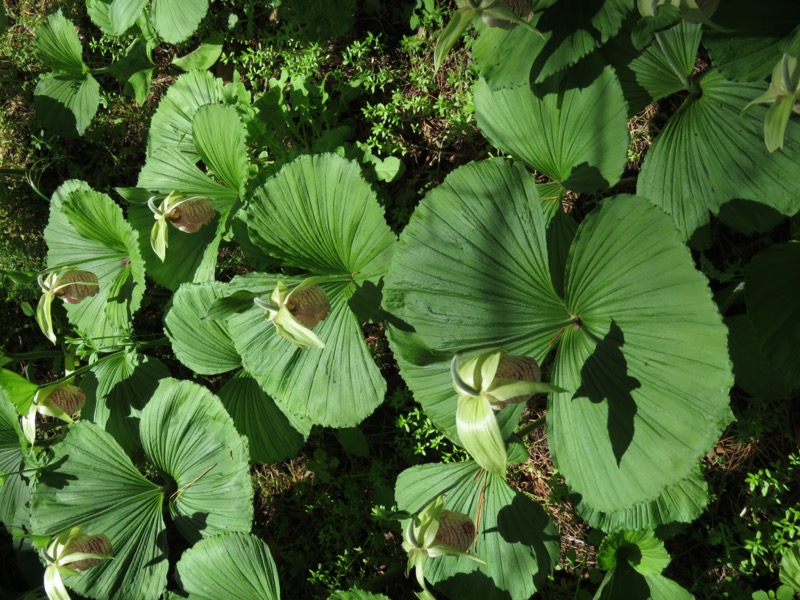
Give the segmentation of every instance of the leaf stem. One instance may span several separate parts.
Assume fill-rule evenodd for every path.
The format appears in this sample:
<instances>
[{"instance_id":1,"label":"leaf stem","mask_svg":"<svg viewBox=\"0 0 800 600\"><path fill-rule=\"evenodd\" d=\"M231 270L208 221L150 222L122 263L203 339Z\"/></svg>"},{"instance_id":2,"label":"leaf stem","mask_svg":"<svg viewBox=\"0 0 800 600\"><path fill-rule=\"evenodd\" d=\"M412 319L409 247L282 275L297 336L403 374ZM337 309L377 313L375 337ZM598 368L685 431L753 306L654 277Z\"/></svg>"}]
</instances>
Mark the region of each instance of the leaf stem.
<instances>
[{"instance_id":1,"label":"leaf stem","mask_svg":"<svg viewBox=\"0 0 800 600\"><path fill-rule=\"evenodd\" d=\"M517 435L521 438L523 438L531 433L535 430L545 425L546 423L546 416L544 416L526 425L519 430L518 429Z\"/></svg>"}]
</instances>

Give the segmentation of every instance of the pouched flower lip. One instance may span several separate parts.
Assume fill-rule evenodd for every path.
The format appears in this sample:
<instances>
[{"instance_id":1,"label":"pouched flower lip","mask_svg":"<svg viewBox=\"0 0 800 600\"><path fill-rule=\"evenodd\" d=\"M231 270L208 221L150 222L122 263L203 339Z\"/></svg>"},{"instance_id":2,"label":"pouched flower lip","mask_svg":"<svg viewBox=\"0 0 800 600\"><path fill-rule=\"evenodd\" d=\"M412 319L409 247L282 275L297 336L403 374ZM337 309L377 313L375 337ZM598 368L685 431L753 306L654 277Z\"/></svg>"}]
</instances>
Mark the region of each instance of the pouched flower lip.
<instances>
[{"instance_id":1,"label":"pouched flower lip","mask_svg":"<svg viewBox=\"0 0 800 600\"><path fill-rule=\"evenodd\" d=\"M45 336L55 345L57 339L52 322L51 309L54 297L61 297L67 304L78 304L86 298L96 295L99 290L99 282L97 277L94 273L69 266L52 270L46 277L42 273L37 279L43 293L39 300L36 311L36 320Z\"/></svg>"},{"instance_id":2,"label":"pouched flower lip","mask_svg":"<svg viewBox=\"0 0 800 600\"><path fill-rule=\"evenodd\" d=\"M284 282L279 280L268 301L261 298L254 298L253 303L265 310L270 321L274 324L279 335L283 337L301 349L317 348L324 349L326 344L311 330L327 317L330 311L330 303L323 289L317 284L326 278L312 276L290 290Z\"/></svg>"},{"instance_id":3,"label":"pouched flower lip","mask_svg":"<svg viewBox=\"0 0 800 600\"><path fill-rule=\"evenodd\" d=\"M166 259L166 252L168 245L168 222L184 233L196 233L213 219L216 213L213 207L207 199L201 196L187 196L175 190L161 200L160 205L155 204L160 196L152 196L147 200L147 204L153 214L155 221L150 236L151 248L162 262Z\"/></svg>"}]
</instances>

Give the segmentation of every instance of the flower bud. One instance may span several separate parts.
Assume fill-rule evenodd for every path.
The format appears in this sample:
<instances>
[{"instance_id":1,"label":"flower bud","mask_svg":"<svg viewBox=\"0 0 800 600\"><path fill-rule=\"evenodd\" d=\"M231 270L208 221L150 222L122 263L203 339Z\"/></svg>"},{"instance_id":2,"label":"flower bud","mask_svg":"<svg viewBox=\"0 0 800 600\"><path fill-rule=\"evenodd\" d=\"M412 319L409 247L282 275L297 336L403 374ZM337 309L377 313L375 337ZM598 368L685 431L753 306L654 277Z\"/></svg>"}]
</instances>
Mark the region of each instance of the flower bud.
<instances>
[{"instance_id":1,"label":"flower bud","mask_svg":"<svg viewBox=\"0 0 800 600\"><path fill-rule=\"evenodd\" d=\"M107 555L111 554L112 546L108 537L103 534L99 534L93 535L78 533L67 544L64 551L64 558L72 554L81 553ZM98 558L86 558L75 562L69 563L70 567L78 571L85 571L99 564L104 559Z\"/></svg>"},{"instance_id":2,"label":"flower bud","mask_svg":"<svg viewBox=\"0 0 800 600\"><path fill-rule=\"evenodd\" d=\"M99 289L99 284L97 276L92 272L74 269L65 272L59 276L55 284L54 291L55 295L60 297L66 302L70 304L76 304L81 302L85 298L95 296Z\"/></svg>"},{"instance_id":3,"label":"flower bud","mask_svg":"<svg viewBox=\"0 0 800 600\"><path fill-rule=\"evenodd\" d=\"M187 233L194 233L200 230L201 227L209 223L215 215L215 211L209 202L203 198L196 198L189 200L183 201L166 213L166 217L172 225L181 231Z\"/></svg>"}]
</instances>

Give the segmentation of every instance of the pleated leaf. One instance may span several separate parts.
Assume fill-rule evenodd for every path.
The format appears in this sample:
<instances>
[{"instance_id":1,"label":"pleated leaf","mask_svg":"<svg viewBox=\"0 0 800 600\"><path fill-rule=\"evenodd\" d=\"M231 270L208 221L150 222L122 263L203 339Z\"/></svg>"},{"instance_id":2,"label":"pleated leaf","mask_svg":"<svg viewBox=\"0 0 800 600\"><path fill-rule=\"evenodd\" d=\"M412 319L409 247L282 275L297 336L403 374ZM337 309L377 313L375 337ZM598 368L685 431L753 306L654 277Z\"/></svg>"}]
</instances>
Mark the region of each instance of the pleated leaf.
<instances>
[{"instance_id":1,"label":"pleated leaf","mask_svg":"<svg viewBox=\"0 0 800 600\"><path fill-rule=\"evenodd\" d=\"M300 420L289 412L282 411L275 401L262 390L257 381L243 371L228 382L216 393L231 416L238 431L249 439L250 461L258 463L275 463L290 459L296 455L305 442L310 431L310 421Z\"/></svg>"},{"instance_id":2,"label":"pleated leaf","mask_svg":"<svg viewBox=\"0 0 800 600\"><path fill-rule=\"evenodd\" d=\"M354 588L346 591L338 591L329 596L328 600L390 600L382 594L375 594Z\"/></svg>"},{"instance_id":3,"label":"pleated leaf","mask_svg":"<svg viewBox=\"0 0 800 600\"><path fill-rule=\"evenodd\" d=\"M786 129L785 145L783 151L769 153L763 143L763 126L766 107L758 105L741 115L743 107L764 92L765 84L733 83L725 80L718 72L711 70L700 81L702 97L689 97L656 138L644 162L637 184L637 193L671 214L684 239L689 239L699 228L708 223L710 211L716 214L725 202L735 199L752 200L769 206L784 214L790 215L800 210L800 201L792 175L800 161L800 122L791 119Z\"/></svg>"},{"instance_id":4,"label":"pleated leaf","mask_svg":"<svg viewBox=\"0 0 800 600\"><path fill-rule=\"evenodd\" d=\"M9 531L19 529L22 524L18 516L20 509L24 509L24 504L28 501L30 494L30 487L29 476L20 472L26 467L23 452L25 445L19 421L19 416L7 393L0 387L0 522Z\"/></svg>"},{"instance_id":5,"label":"pleated leaf","mask_svg":"<svg viewBox=\"0 0 800 600\"><path fill-rule=\"evenodd\" d=\"M142 450L139 434L141 411L153 395L160 380L170 376L169 370L163 363L151 357L130 353L121 353L107 358L95 365L91 371L80 380L80 384L86 393L86 402L81 411L82 419L91 421L110 433L125 451L133 458L140 457Z\"/></svg>"},{"instance_id":6,"label":"pleated leaf","mask_svg":"<svg viewBox=\"0 0 800 600\"><path fill-rule=\"evenodd\" d=\"M113 560L104 561L78 576L66 577L65 583L79 593L91 598L138 598L142 600L156 600L165 588L168 567L165 529L162 513L164 490L141 475L111 435L92 423L76 422L69 426L65 437L52 448L53 457L33 488L31 525L35 534L52 535L79 525L89 534L104 534L111 540Z\"/></svg>"},{"instance_id":7,"label":"pleated leaf","mask_svg":"<svg viewBox=\"0 0 800 600\"><path fill-rule=\"evenodd\" d=\"M56 190L51 201L50 218L44 233L48 248L48 267L74 266L93 273L98 277L99 287L97 294L78 303L65 305L70 322L80 333L93 340L99 348L113 347L129 332L133 315L139 308L144 292L144 266L134 232L123 216L122 211L107 195L96 192L83 182L71 179ZM127 284L115 290L112 284L127 271L130 275Z\"/></svg>"},{"instance_id":8,"label":"pleated leaf","mask_svg":"<svg viewBox=\"0 0 800 600\"><path fill-rule=\"evenodd\" d=\"M658 32L658 42L651 43L642 51L636 50L631 41L631 28L635 19L629 19L629 25L599 50L614 68L620 82L627 103L629 117L637 114L652 102L686 89L688 81L694 70L696 57L701 37L701 25L682 22L664 31Z\"/></svg>"},{"instance_id":9,"label":"pleated leaf","mask_svg":"<svg viewBox=\"0 0 800 600\"><path fill-rule=\"evenodd\" d=\"M448 368L453 354L502 347L511 354L532 356L541 365L551 348L549 340L570 317L554 289L549 270L545 220L531 176L519 165L493 161L473 164L455 171L419 205L402 236L384 287L384 307L391 314L415 328L417 337L393 328L389 330L389 339L404 378L432 421L455 439L456 396ZM524 407L518 404L497 413L505 439L511 433Z\"/></svg>"},{"instance_id":10,"label":"pleated leaf","mask_svg":"<svg viewBox=\"0 0 800 600\"><path fill-rule=\"evenodd\" d=\"M634 0L570 0L557 2L543 12L536 25L548 40L534 62L532 72L535 81L540 82L553 73L575 62L603 44L619 30L626 17L634 8Z\"/></svg>"},{"instance_id":11,"label":"pleated leaf","mask_svg":"<svg viewBox=\"0 0 800 600\"><path fill-rule=\"evenodd\" d=\"M46 21L36 30L36 51L41 61L54 70L78 77L88 70L82 59L82 46L74 25L64 17L60 9L48 17Z\"/></svg>"},{"instance_id":12,"label":"pleated leaf","mask_svg":"<svg viewBox=\"0 0 800 600\"><path fill-rule=\"evenodd\" d=\"M189 38L196 29L208 10L208 0L183 0L179 3L172 0L153 0L151 17L155 30L164 41L171 44L176 44L184 41Z\"/></svg>"},{"instance_id":13,"label":"pleated leaf","mask_svg":"<svg viewBox=\"0 0 800 600\"><path fill-rule=\"evenodd\" d=\"M200 541L182 555L177 565L177 574L179 582L187 597L193 600L251 600L280 600L280 589L277 570L268 546L255 535L244 533L231 533L211 537Z\"/></svg>"},{"instance_id":14,"label":"pleated leaf","mask_svg":"<svg viewBox=\"0 0 800 600\"><path fill-rule=\"evenodd\" d=\"M246 439L238 434L232 421L217 397L199 384L166 378L161 381L153 397L142 412L140 429L141 439L146 455L155 466L174 480L176 489L169 497L170 513L177 528L186 539L193 542L205 537L233 531L250 532L253 516L253 490L249 475L249 452Z\"/></svg>"},{"instance_id":15,"label":"pleated leaf","mask_svg":"<svg viewBox=\"0 0 800 600\"><path fill-rule=\"evenodd\" d=\"M795 241L776 245L758 254L748 267L745 286L745 293L749 318L754 328L759 347L773 367L792 390L800 385L800 363L797 350L800 346L800 310L798 302L800 295L800 242Z\"/></svg>"},{"instance_id":16,"label":"pleated leaf","mask_svg":"<svg viewBox=\"0 0 800 600\"><path fill-rule=\"evenodd\" d=\"M729 330L729 349L734 371L736 384L751 396L769 400L774 400L788 396L791 391L788 379L767 356L761 346L756 334L756 329L747 314L739 314L725 319L725 323ZM786 315L782 311L779 315Z\"/></svg>"},{"instance_id":17,"label":"pleated leaf","mask_svg":"<svg viewBox=\"0 0 800 600\"><path fill-rule=\"evenodd\" d=\"M209 104L216 104L222 99L221 82L207 71L195 71L179 76L169 89L159 105L152 119L148 137L147 152L148 156L163 147L174 148L194 158L200 158L194 143L192 121L199 107Z\"/></svg>"},{"instance_id":18,"label":"pleated leaf","mask_svg":"<svg viewBox=\"0 0 800 600\"><path fill-rule=\"evenodd\" d=\"M445 509L468 515L476 523L477 537L469 551L485 561L485 566L464 557L444 556L426 560L424 568L426 579L448 598L472 598L526 600L534 594L557 562L559 551L558 533L542 508L527 497L508 486L502 477L483 472L474 462L423 465L409 469L399 475L395 491L396 500L400 509L415 513L443 493Z\"/></svg>"},{"instance_id":19,"label":"pleated leaf","mask_svg":"<svg viewBox=\"0 0 800 600\"><path fill-rule=\"evenodd\" d=\"M701 515L709 501L708 486L700 473L695 471L688 477L677 484L664 489L655 500L639 503L625 510L605 514L579 502L575 504L575 510L589 525L607 532L623 529L634 530L650 529L676 523L691 523Z\"/></svg>"},{"instance_id":20,"label":"pleated leaf","mask_svg":"<svg viewBox=\"0 0 800 600\"><path fill-rule=\"evenodd\" d=\"M585 76L582 71L571 70L559 75L546 84L530 87L525 81L516 87L492 91L483 79L476 84L473 92L478 126L482 132L495 147L518 158L548 177L575 191L592 192L609 187L618 181L625 167L629 136L627 126L627 110L621 87L612 69L606 66L589 85L578 83L578 78Z\"/></svg>"},{"instance_id":21,"label":"pleated leaf","mask_svg":"<svg viewBox=\"0 0 800 600\"><path fill-rule=\"evenodd\" d=\"M565 301L557 297L551 280L543 215L530 180L522 168L500 161L463 166L427 196L404 231L384 291L384 308L417 333L418 340L399 349L401 372L423 407L446 402L445 385L435 368L446 354L502 347L511 354L531 356L541 364L551 347L558 345L555 371L549 380L570 393L551 394L548 413L548 432L553 458L569 484L593 510L612 513L654 500L665 488L686 478L729 420L728 393L732 380L726 348L726 333L704 277L694 269L690 255L667 216L641 198L627 197L608 198L582 223L571 246L565 274ZM692 431L685 431L685 422L693 422Z\"/></svg>"},{"instance_id":22,"label":"pleated leaf","mask_svg":"<svg viewBox=\"0 0 800 600\"><path fill-rule=\"evenodd\" d=\"M226 322L204 318L209 308L216 299L225 297L226 285L217 281L202 284L183 284L173 296L170 307L165 317L165 331L170 340L176 356L183 364L197 373L208 375L222 373L241 367L241 360L232 342Z\"/></svg>"},{"instance_id":23,"label":"pleated leaf","mask_svg":"<svg viewBox=\"0 0 800 600\"><path fill-rule=\"evenodd\" d=\"M351 275L356 283L378 278L384 274L394 249L395 238L388 226L376 196L361 174L358 164L331 154L314 156L301 156L289 164L257 190L247 210L246 219L255 242L272 254L284 260L286 264L303 268L317 275Z\"/></svg>"},{"instance_id":24,"label":"pleated leaf","mask_svg":"<svg viewBox=\"0 0 800 600\"><path fill-rule=\"evenodd\" d=\"M209 171L223 182L229 190L235 190L238 196L243 195L249 165L246 146L246 132L234 107L213 104L200 107L192 122L193 137L199 154Z\"/></svg>"},{"instance_id":25,"label":"pleated leaf","mask_svg":"<svg viewBox=\"0 0 800 600\"><path fill-rule=\"evenodd\" d=\"M74 138L83 134L95 115L99 106L100 90L98 83L90 73L80 76L57 73L51 73L41 79L34 90L34 104L37 116L44 126L66 139Z\"/></svg>"},{"instance_id":26,"label":"pleated leaf","mask_svg":"<svg viewBox=\"0 0 800 600\"><path fill-rule=\"evenodd\" d=\"M119 36L125 33L134 24L141 14L147 4L147 0L112 0L109 10L109 19L111 26L111 31L112 35Z\"/></svg>"},{"instance_id":27,"label":"pleated leaf","mask_svg":"<svg viewBox=\"0 0 800 600\"><path fill-rule=\"evenodd\" d=\"M266 393L278 401L282 407L300 419L332 427L348 427L357 425L382 402L386 389L386 384L372 358L363 338L359 321L348 305L357 287L351 283L328 283L321 285L331 305L330 314L313 331L325 345L324 349L304 350L293 345L278 333L261 308L255 306L231 318L228 322L229 331L245 368L259 383ZM235 278L231 283L230 291L247 290L268 296L276 286L277 276L256 275L245 278ZM296 285L301 281L285 279L288 286Z\"/></svg>"},{"instance_id":28,"label":"pleated leaf","mask_svg":"<svg viewBox=\"0 0 800 600\"><path fill-rule=\"evenodd\" d=\"M550 446L554 461L572 487L595 509L610 513L656 497L663 489L684 479L730 421L727 395L732 384L731 364L727 357L727 334L703 276L695 270L691 256L665 214L632 195L607 199L582 223L570 251L565 288L568 310L580 318L580 329L567 328L561 340L552 382L575 393L551 395L547 417Z\"/></svg>"}]
</instances>

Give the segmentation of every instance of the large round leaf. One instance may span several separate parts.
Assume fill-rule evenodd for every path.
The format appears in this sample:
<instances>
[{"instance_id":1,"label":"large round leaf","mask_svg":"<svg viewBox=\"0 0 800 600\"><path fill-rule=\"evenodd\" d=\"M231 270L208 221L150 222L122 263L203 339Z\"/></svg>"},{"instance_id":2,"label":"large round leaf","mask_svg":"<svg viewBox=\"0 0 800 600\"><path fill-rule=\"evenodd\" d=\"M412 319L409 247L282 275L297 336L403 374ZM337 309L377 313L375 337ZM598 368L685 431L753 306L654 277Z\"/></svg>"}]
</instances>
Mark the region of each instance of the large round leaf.
<instances>
[{"instance_id":1,"label":"large round leaf","mask_svg":"<svg viewBox=\"0 0 800 600\"><path fill-rule=\"evenodd\" d=\"M579 319L580 326L567 328L561 338L552 381L572 394L552 394L547 417L549 438L554 461L569 483L594 508L610 513L656 497L663 489L684 479L731 419L727 396L732 383L731 365L727 357L727 333L703 276L694 269L692 258L667 216L641 199L628 195L605 200L581 225L570 251L565 288L567 310Z\"/></svg>"},{"instance_id":2,"label":"large round leaf","mask_svg":"<svg viewBox=\"0 0 800 600\"><path fill-rule=\"evenodd\" d=\"M607 199L580 227L570 249L565 278L565 301L556 296L551 279L542 211L523 170L500 161L470 165L455 172L420 205L402 237L384 292L386 309L414 329L428 351L430 366L402 371L412 389L444 394L445 383L434 372L438 352L455 353L503 346L509 353L532 356L541 361L556 341L559 347L552 382L570 392L550 395L548 429L554 460L570 485L593 509L613 513L653 499L665 488L684 480L730 418L727 393L732 381L726 347L726 333L703 276L697 272L669 217L635 196ZM686 431L686 421L694 423L691 431Z\"/></svg>"},{"instance_id":3,"label":"large round leaf","mask_svg":"<svg viewBox=\"0 0 800 600\"><path fill-rule=\"evenodd\" d=\"M36 30L36 47L37 53L42 62L54 70L76 76L82 76L88 69L82 59L82 46L74 25L64 17L60 9L48 17L47 20Z\"/></svg>"},{"instance_id":4,"label":"large round leaf","mask_svg":"<svg viewBox=\"0 0 800 600\"><path fill-rule=\"evenodd\" d=\"M273 255L283 259L286 264L303 268L319 275L350 275L357 284L384 275L394 249L395 238L387 224L375 193L362 177L358 164L330 154L316 156L304 155L291 162L255 192L246 214L246 220L256 242Z\"/></svg>"},{"instance_id":5,"label":"large round leaf","mask_svg":"<svg viewBox=\"0 0 800 600\"><path fill-rule=\"evenodd\" d=\"M165 528L162 516L163 489L140 474L124 451L109 434L92 423L77 422L69 426L65 437L54 446L48 467L40 472L39 479L33 489L31 525L35 534L52 535L81 525L85 534L105 534L111 540L113 560L104 561L79 576L65 578L65 583L83 595L94 598L138 598L145 600L158 598L165 587L168 567Z\"/></svg>"},{"instance_id":6,"label":"large round leaf","mask_svg":"<svg viewBox=\"0 0 800 600\"><path fill-rule=\"evenodd\" d=\"M81 411L81 417L98 425L111 434L127 453L133 458L137 458L142 452L139 434L140 412L153 395L160 380L170 375L166 366L156 359L138 354L124 352L105 358L94 366L90 372L81 379L80 384L86 393L86 402Z\"/></svg>"},{"instance_id":7,"label":"large round leaf","mask_svg":"<svg viewBox=\"0 0 800 600\"><path fill-rule=\"evenodd\" d=\"M774 400L788 396L791 391L788 379L775 363L768 359L756 335L756 329L747 314L739 314L725 319L725 323L729 330L729 347L736 384L751 396L768 400ZM783 316L789 314L782 311L774 314ZM771 318L766 327L771 325Z\"/></svg>"},{"instance_id":8,"label":"large round leaf","mask_svg":"<svg viewBox=\"0 0 800 600\"><path fill-rule=\"evenodd\" d=\"M695 231L709 221L709 210L716 214L723 203L736 198L764 203L789 216L800 210L800 201L794 179L788 174L797 172L797 165L800 160L800 122L790 120L786 129L786 144L782 151L769 153L764 144L763 131L766 108L758 105L742 115L741 111L748 103L763 93L765 86L761 84L731 83L713 69L700 80L701 97L690 96L657 137L648 153L638 180L637 193L647 198L671 215L685 239L689 239Z\"/></svg>"},{"instance_id":9,"label":"large round leaf","mask_svg":"<svg viewBox=\"0 0 800 600\"><path fill-rule=\"evenodd\" d=\"M34 104L38 118L46 127L66 139L74 138L82 135L97 112L100 98L100 87L95 78L89 73L83 76L55 73L51 73L41 79L34 90Z\"/></svg>"},{"instance_id":10,"label":"large round leaf","mask_svg":"<svg viewBox=\"0 0 800 600\"><path fill-rule=\"evenodd\" d=\"M238 434L232 421L217 397L203 387L187 381L180 381L168 378L161 381L155 394L142 412L140 431L145 453L155 466L174 480L175 488L169 498L170 513L179 531L188 541L231 531L250 532L253 516L253 490L249 475L249 452L246 439Z\"/></svg>"},{"instance_id":11,"label":"large round leaf","mask_svg":"<svg viewBox=\"0 0 800 600\"><path fill-rule=\"evenodd\" d=\"M159 36L167 43L175 44L186 41L196 29L208 10L208 0L183 0L179 3L172 0L152 0L152 17L153 25Z\"/></svg>"},{"instance_id":12,"label":"large round leaf","mask_svg":"<svg viewBox=\"0 0 800 600\"><path fill-rule=\"evenodd\" d=\"M510 31L504 29L483 27L474 50L480 73L489 80L493 89L507 86L509 82L507 75L512 72L522 75L524 80L540 82L583 58L616 34L633 7L633 0L560 0L549 5L539 12L531 23L542 35L537 34L518 26Z\"/></svg>"},{"instance_id":13,"label":"large round leaf","mask_svg":"<svg viewBox=\"0 0 800 600\"><path fill-rule=\"evenodd\" d=\"M340 427L355 426L370 414L384 399L386 384L372 358L363 338L359 321L350 308L349 301L357 291L355 284L338 282L321 285L331 304L330 315L313 330L325 345L324 349L305 350L295 346L276 332L275 326L267 317L264 310L254 305L246 311L236 315L228 321L229 331L245 368L280 405L300 419L327 426ZM266 296L275 288L278 276L256 275L244 278L235 278L229 287L232 292L244 290ZM285 279L289 286L299 283L297 279L293 280Z\"/></svg>"},{"instance_id":14,"label":"large round leaf","mask_svg":"<svg viewBox=\"0 0 800 600\"><path fill-rule=\"evenodd\" d=\"M98 277L99 287L97 294L75 305L66 305L68 317L78 331L93 341L100 348L116 346L130 328L133 315L139 307L144 293L144 267L134 232L123 216L122 211L108 196L94 191L83 182L72 180L65 183L54 193L51 203L50 218L44 233L48 246L48 264L50 268L71 266L94 273Z\"/></svg>"},{"instance_id":15,"label":"large round leaf","mask_svg":"<svg viewBox=\"0 0 800 600\"><path fill-rule=\"evenodd\" d=\"M543 509L527 497L511 488L501 477L482 471L474 462L417 466L405 471L398 477L395 494L399 509L415 513L444 493L445 509L468 515L476 525L477 535L471 551L487 564L482 565L467 558L443 556L426 559L424 570L427 579L449 598L468 598L526 600L533 595L557 562L559 551L558 533Z\"/></svg>"},{"instance_id":16,"label":"large round leaf","mask_svg":"<svg viewBox=\"0 0 800 600\"><path fill-rule=\"evenodd\" d=\"M800 264L800 242L794 241L774 246L758 254L748 267L745 291L749 319L752 323L761 350L775 369L792 389L800 386L800 362L797 357L800 346Z\"/></svg>"},{"instance_id":17,"label":"large round leaf","mask_svg":"<svg viewBox=\"0 0 800 600\"><path fill-rule=\"evenodd\" d=\"M287 265L304 268L313 274L331 277L323 286L331 305L330 315L314 331L325 344L325 348L306 351L296 348L276 333L261 309L255 307L229 320L230 332L245 367L271 396L300 418L309 418L315 423L341 427L354 426L370 414L383 399L386 387L363 339L360 323L367 320L362 307L377 310L379 291L378 280L386 272L396 241L386 222L375 194L361 175L358 165L332 154L318 156L302 156L286 166L257 190L247 209L246 221L255 242ZM275 285L275 277L243 281L244 289L261 293L271 292Z\"/></svg>"},{"instance_id":18,"label":"large round leaf","mask_svg":"<svg viewBox=\"0 0 800 600\"><path fill-rule=\"evenodd\" d=\"M182 555L177 565L177 574L180 585L189 598L195 600L277 600L281 597L277 570L269 549L265 543L254 535L242 533L232 533L227 535L214 536L200 541Z\"/></svg>"},{"instance_id":19,"label":"large round leaf","mask_svg":"<svg viewBox=\"0 0 800 600\"><path fill-rule=\"evenodd\" d=\"M259 463L274 463L286 460L295 456L306 440L310 431L310 423L306 420L300 420L290 413L284 413L276 403L261 388L255 379L243 372L227 382L217 393L223 404L235 423L237 430L248 438L251 461Z\"/></svg>"},{"instance_id":20,"label":"large round leaf","mask_svg":"<svg viewBox=\"0 0 800 600\"><path fill-rule=\"evenodd\" d=\"M230 337L228 327L224 321L205 319L206 313L215 300L225 295L226 285L220 282L209 282L202 284L183 284L173 296L170 307L165 317L165 330L172 344L176 357L187 367L200 374L218 374L241 367L241 360Z\"/></svg>"},{"instance_id":21,"label":"large round leaf","mask_svg":"<svg viewBox=\"0 0 800 600\"><path fill-rule=\"evenodd\" d=\"M480 80L473 89L478 127L494 146L520 159L550 178L575 191L592 192L609 187L618 181L625 167L629 137L627 126L627 109L621 87L611 67L602 68L594 59L555 76L545 84L530 86L526 80L515 87L492 91L486 81ZM580 83L588 75L591 84ZM586 73L597 67L603 70Z\"/></svg>"},{"instance_id":22,"label":"large round leaf","mask_svg":"<svg viewBox=\"0 0 800 600\"><path fill-rule=\"evenodd\" d=\"M222 83L208 71L195 71L179 76L170 87L153 116L148 136L147 156L164 147L176 149L195 158L199 158L194 142L192 122L197 109L204 105L218 103L222 98Z\"/></svg>"},{"instance_id":23,"label":"large round leaf","mask_svg":"<svg viewBox=\"0 0 800 600\"><path fill-rule=\"evenodd\" d=\"M19 515L30 495L30 486L27 475L22 472L25 467L23 451L25 444L19 421L19 416L13 404L4 390L0 387L0 522L9 532L19 529L22 524Z\"/></svg>"},{"instance_id":24,"label":"large round leaf","mask_svg":"<svg viewBox=\"0 0 800 600\"><path fill-rule=\"evenodd\" d=\"M619 79L628 105L628 114L632 116L637 114L652 102L688 88L694 71L696 58L701 36L701 25L682 22L666 30L658 32L658 40L641 51L635 49L631 40L631 30L638 19L634 18L628 20L628 26L601 48L600 52L614 68Z\"/></svg>"}]
</instances>

